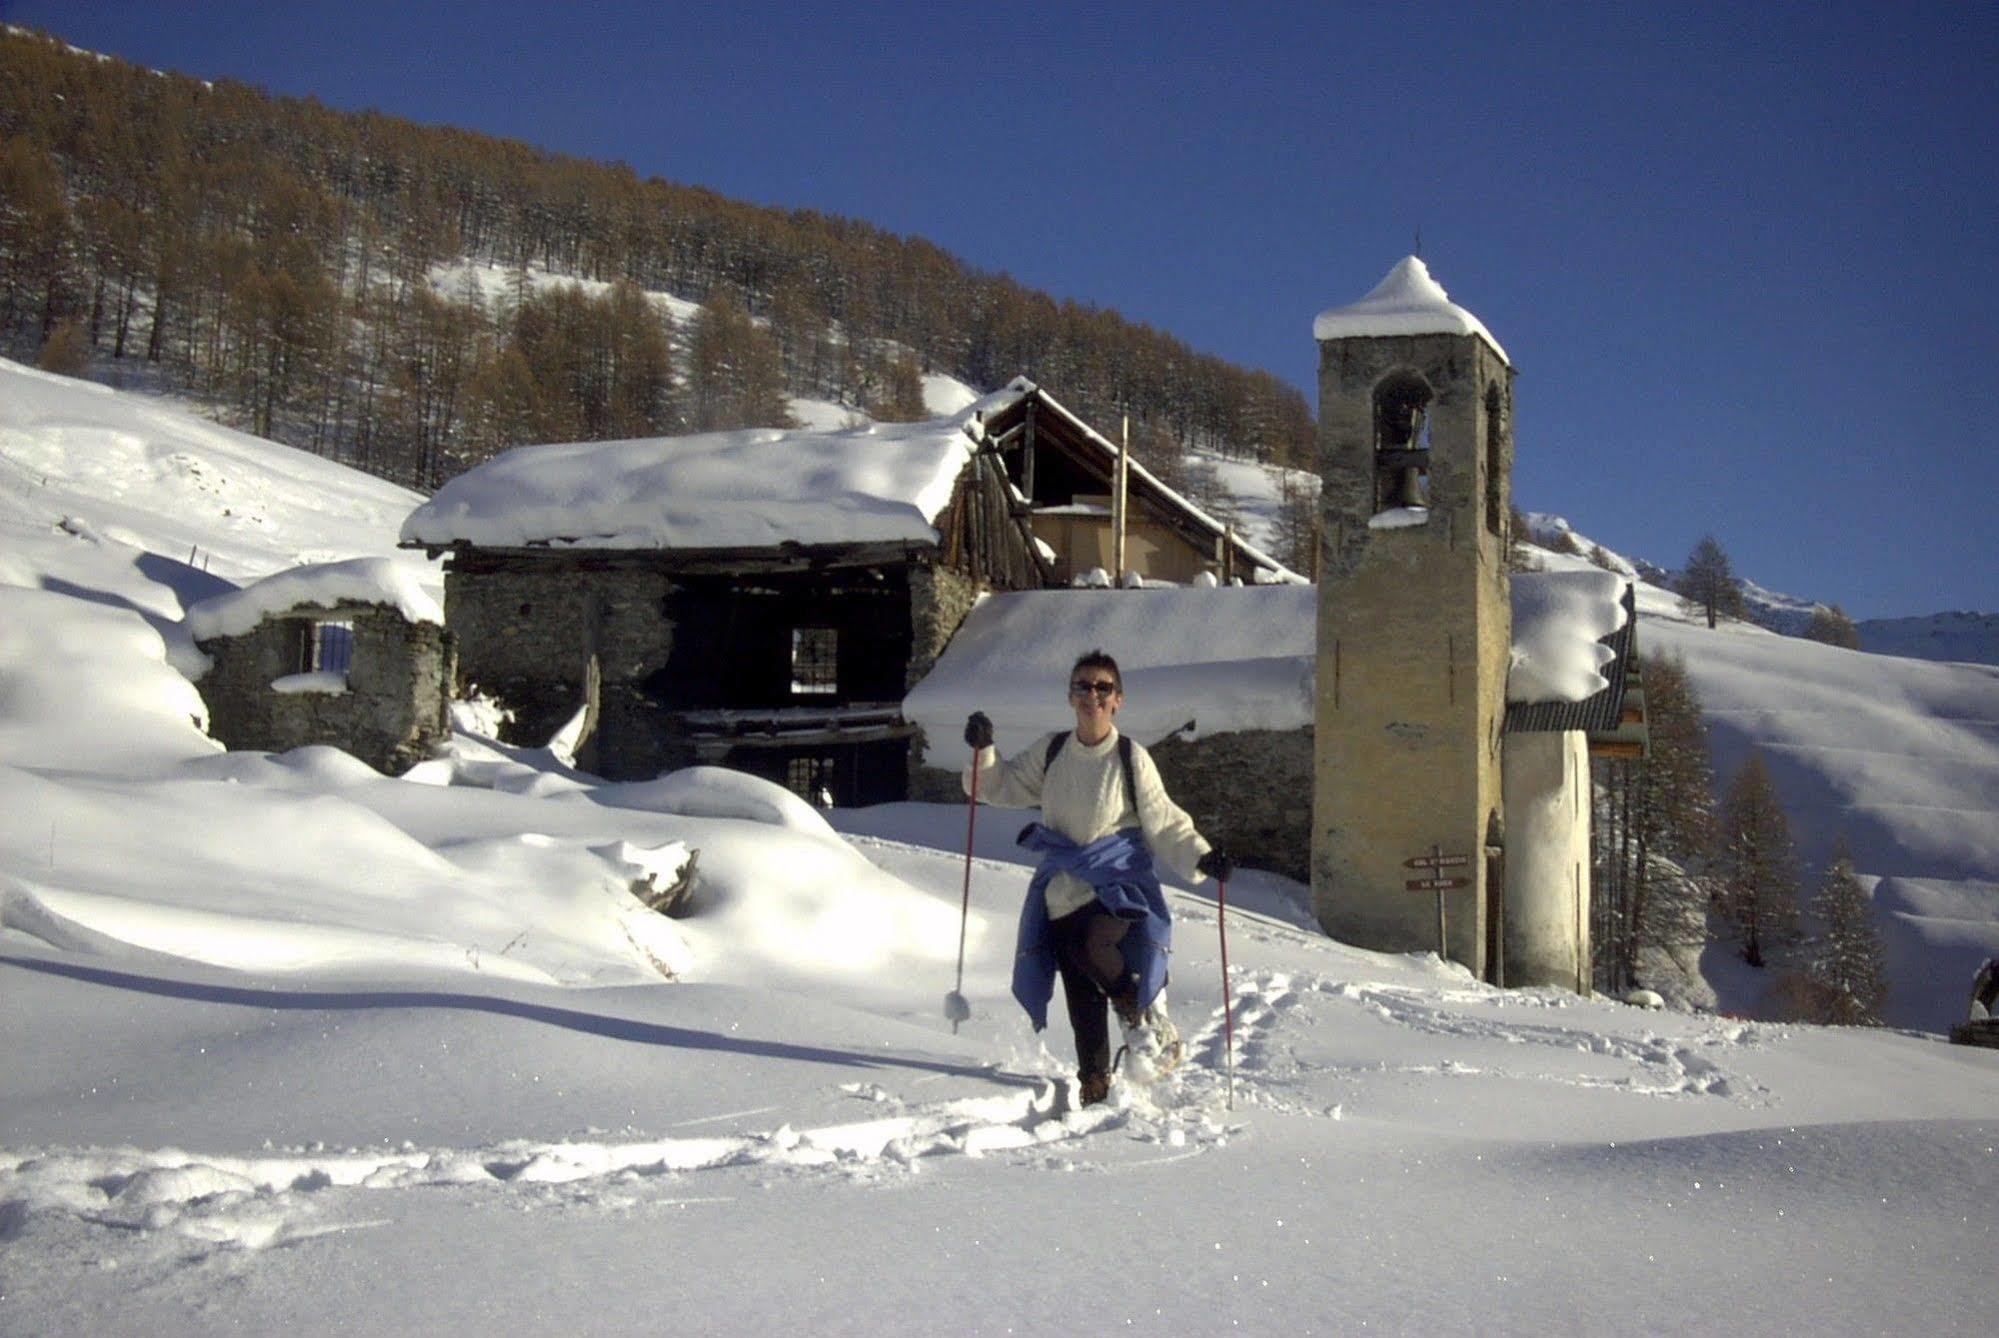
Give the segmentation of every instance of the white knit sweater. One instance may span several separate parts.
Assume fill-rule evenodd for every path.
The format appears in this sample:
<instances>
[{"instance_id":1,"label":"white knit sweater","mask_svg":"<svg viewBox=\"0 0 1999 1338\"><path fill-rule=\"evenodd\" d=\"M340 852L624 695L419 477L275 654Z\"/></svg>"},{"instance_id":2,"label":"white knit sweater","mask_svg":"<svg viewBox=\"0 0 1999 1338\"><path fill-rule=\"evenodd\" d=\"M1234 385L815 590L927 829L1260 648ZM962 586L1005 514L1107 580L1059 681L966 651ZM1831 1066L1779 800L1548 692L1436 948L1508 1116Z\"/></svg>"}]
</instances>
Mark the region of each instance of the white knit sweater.
<instances>
[{"instance_id":1,"label":"white knit sweater","mask_svg":"<svg viewBox=\"0 0 1999 1338\"><path fill-rule=\"evenodd\" d=\"M1041 807L1043 823L1081 846L1134 824L1141 827L1155 863L1191 882L1200 877L1195 863L1211 848L1188 817L1167 795L1148 751L1134 740L1131 761L1138 802L1134 812L1118 753L1119 732L1113 726L1105 739L1087 746L1072 733L1050 767L1046 762L1050 733L1010 759L999 760L996 748L988 747L977 753L979 800L1006 807ZM1095 899L1090 885L1072 875L1056 874L1046 890L1050 918L1069 914ZM960 777L969 794L972 769L968 766Z\"/></svg>"}]
</instances>

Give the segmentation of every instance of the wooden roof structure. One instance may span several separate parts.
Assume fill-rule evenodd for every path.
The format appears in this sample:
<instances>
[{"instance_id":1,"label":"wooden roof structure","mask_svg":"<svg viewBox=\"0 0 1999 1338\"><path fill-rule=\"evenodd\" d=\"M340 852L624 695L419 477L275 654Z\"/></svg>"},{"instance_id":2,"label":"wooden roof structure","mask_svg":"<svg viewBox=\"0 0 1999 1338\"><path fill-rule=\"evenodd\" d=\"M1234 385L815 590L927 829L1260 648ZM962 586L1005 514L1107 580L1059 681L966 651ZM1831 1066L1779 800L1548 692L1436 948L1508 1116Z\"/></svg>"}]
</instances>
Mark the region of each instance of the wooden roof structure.
<instances>
[{"instance_id":1,"label":"wooden roof structure","mask_svg":"<svg viewBox=\"0 0 1999 1338\"><path fill-rule=\"evenodd\" d=\"M1121 449L1032 381L1022 376L988 399L971 424L972 435L1005 463L1007 475L1031 509L1053 491L1111 493ZM1278 561L1246 541L1133 460L1128 470L1128 507L1160 524L1198 551L1214 554L1222 575L1238 576L1247 584L1299 579ZM1059 475L1061 481L1051 490L1051 475Z\"/></svg>"}]
</instances>

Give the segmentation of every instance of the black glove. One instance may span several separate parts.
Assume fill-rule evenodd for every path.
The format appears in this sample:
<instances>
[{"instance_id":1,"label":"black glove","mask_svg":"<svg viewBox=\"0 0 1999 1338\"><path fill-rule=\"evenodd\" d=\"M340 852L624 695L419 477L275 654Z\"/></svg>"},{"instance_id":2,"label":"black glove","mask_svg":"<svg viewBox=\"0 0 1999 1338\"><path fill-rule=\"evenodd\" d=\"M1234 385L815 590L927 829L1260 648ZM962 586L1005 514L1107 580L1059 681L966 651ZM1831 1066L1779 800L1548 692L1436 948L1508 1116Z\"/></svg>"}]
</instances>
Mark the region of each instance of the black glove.
<instances>
[{"instance_id":1,"label":"black glove","mask_svg":"<svg viewBox=\"0 0 1999 1338\"><path fill-rule=\"evenodd\" d=\"M1196 867L1198 873L1225 883L1232 875L1235 869L1235 862L1227 851L1219 847L1211 849L1199 858Z\"/></svg>"},{"instance_id":2,"label":"black glove","mask_svg":"<svg viewBox=\"0 0 1999 1338\"><path fill-rule=\"evenodd\" d=\"M964 732L964 739L967 745L976 751L992 745L994 741L994 732L992 722L983 712L974 712L968 718Z\"/></svg>"}]
</instances>

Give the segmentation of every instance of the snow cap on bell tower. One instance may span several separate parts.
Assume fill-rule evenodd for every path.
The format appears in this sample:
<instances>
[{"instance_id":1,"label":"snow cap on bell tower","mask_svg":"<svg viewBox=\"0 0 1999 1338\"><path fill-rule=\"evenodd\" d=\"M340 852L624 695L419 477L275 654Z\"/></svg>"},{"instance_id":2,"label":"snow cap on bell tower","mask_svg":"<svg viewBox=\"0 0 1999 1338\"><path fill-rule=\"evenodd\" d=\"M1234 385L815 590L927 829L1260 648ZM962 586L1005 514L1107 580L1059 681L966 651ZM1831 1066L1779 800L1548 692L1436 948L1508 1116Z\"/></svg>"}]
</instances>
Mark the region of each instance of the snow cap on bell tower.
<instances>
[{"instance_id":1,"label":"snow cap on bell tower","mask_svg":"<svg viewBox=\"0 0 1999 1338\"><path fill-rule=\"evenodd\" d=\"M1410 255L1398 262L1375 288L1359 301L1319 313L1314 323L1314 338L1320 342L1344 338L1391 337L1428 334L1476 335L1484 339L1503 361L1511 365L1506 353L1477 317L1452 301L1418 256Z\"/></svg>"}]
</instances>

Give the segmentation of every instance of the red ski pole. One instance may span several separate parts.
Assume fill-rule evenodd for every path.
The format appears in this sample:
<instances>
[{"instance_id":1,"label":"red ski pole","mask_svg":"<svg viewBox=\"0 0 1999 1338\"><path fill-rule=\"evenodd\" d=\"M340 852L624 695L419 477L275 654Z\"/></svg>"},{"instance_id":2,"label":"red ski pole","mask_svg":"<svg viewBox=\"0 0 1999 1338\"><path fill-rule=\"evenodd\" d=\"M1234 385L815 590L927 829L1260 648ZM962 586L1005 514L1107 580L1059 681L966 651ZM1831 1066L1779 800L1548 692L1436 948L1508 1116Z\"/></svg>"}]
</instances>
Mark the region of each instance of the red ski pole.
<instances>
[{"instance_id":1,"label":"red ski pole","mask_svg":"<svg viewBox=\"0 0 1999 1338\"><path fill-rule=\"evenodd\" d=\"M948 994L945 1003L945 1015L951 1022L955 1035L961 1022L970 1018L971 1010L962 992L967 926L969 910L969 888L972 869L973 845L976 819L980 750L974 749L968 805L967 846L961 909L961 927L958 951L956 988Z\"/></svg>"},{"instance_id":2,"label":"red ski pole","mask_svg":"<svg viewBox=\"0 0 1999 1338\"><path fill-rule=\"evenodd\" d=\"M1232 1001L1229 972L1225 921L1226 907L1226 879L1217 879L1218 923L1223 981L1223 994L1225 1018L1225 1049L1227 1072L1227 1106L1232 1112L1234 1095Z\"/></svg>"}]
</instances>

